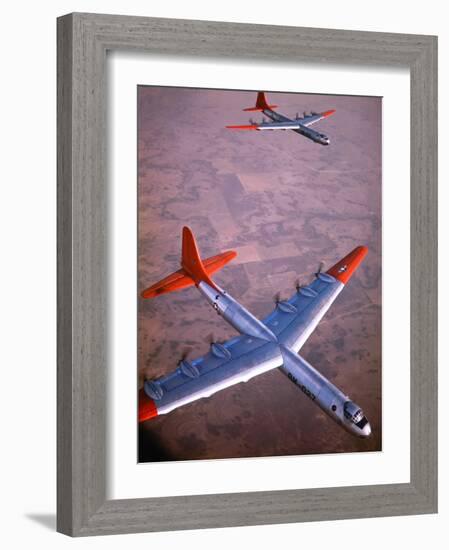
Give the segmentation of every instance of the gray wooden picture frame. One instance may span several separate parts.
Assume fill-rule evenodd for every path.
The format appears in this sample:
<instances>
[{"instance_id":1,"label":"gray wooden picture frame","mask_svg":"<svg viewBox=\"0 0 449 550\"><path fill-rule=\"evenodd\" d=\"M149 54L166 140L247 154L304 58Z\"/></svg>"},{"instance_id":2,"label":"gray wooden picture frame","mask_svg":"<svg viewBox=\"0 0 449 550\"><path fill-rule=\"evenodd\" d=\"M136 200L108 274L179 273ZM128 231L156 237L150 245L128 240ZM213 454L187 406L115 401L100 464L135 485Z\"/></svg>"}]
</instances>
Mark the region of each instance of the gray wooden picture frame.
<instances>
[{"instance_id":1,"label":"gray wooden picture frame","mask_svg":"<svg viewBox=\"0 0 449 550\"><path fill-rule=\"evenodd\" d=\"M220 527L430 513L437 512L437 37L429 36L272 26L75 13L58 18L58 439L57 530L75 536ZM411 483L155 498L106 500L106 386L108 362L107 347L107 293L108 191L106 171L106 54L108 50L132 50L138 52L206 57L365 64L409 67L411 76L411 410Z\"/></svg>"}]
</instances>

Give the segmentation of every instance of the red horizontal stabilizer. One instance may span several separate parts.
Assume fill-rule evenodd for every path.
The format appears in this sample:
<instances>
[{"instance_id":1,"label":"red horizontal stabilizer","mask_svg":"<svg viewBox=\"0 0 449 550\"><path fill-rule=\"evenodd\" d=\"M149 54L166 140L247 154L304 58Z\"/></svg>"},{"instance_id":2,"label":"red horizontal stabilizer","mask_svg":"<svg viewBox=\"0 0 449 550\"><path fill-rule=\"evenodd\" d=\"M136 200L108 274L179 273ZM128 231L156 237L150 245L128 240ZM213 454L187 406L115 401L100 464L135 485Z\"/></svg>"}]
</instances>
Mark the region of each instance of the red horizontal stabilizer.
<instances>
[{"instance_id":1,"label":"red horizontal stabilizer","mask_svg":"<svg viewBox=\"0 0 449 550\"><path fill-rule=\"evenodd\" d=\"M335 109L331 109L331 110L326 111L322 113L322 116L325 118L330 116L334 114L336 111Z\"/></svg>"},{"instance_id":2,"label":"red horizontal stabilizer","mask_svg":"<svg viewBox=\"0 0 449 550\"><path fill-rule=\"evenodd\" d=\"M218 290L213 282L209 277L202 262L197 244L193 234L188 226L183 227L182 240L182 250L181 265L184 270L194 281L197 286L202 280Z\"/></svg>"},{"instance_id":3,"label":"red horizontal stabilizer","mask_svg":"<svg viewBox=\"0 0 449 550\"><path fill-rule=\"evenodd\" d=\"M221 269L225 265L234 259L238 254L234 251L228 251L208 258L203 260L203 264L206 271L209 276Z\"/></svg>"},{"instance_id":4,"label":"red horizontal stabilizer","mask_svg":"<svg viewBox=\"0 0 449 550\"><path fill-rule=\"evenodd\" d=\"M167 293L184 289L194 285L195 284L191 277L186 274L183 269L181 269L174 273L173 273L144 290L141 294L142 298L148 299Z\"/></svg>"},{"instance_id":5,"label":"red horizontal stabilizer","mask_svg":"<svg viewBox=\"0 0 449 550\"><path fill-rule=\"evenodd\" d=\"M258 129L258 125L253 124L251 125L229 125L225 127L229 129L244 130L256 130Z\"/></svg>"},{"instance_id":6,"label":"red horizontal stabilizer","mask_svg":"<svg viewBox=\"0 0 449 550\"><path fill-rule=\"evenodd\" d=\"M142 388L139 392L139 400L138 404L139 408L138 410L139 422L143 422L150 419L158 416L157 408L153 400L147 395Z\"/></svg>"},{"instance_id":7,"label":"red horizontal stabilizer","mask_svg":"<svg viewBox=\"0 0 449 550\"><path fill-rule=\"evenodd\" d=\"M344 284L346 284L359 266L365 257L369 249L365 246L358 246L350 253L341 260L330 269L326 272L331 275Z\"/></svg>"},{"instance_id":8,"label":"red horizontal stabilizer","mask_svg":"<svg viewBox=\"0 0 449 550\"><path fill-rule=\"evenodd\" d=\"M248 112L261 112L267 109L271 109L272 110L278 107L278 105L268 105L268 104L262 108L256 107L254 107L244 108L243 111Z\"/></svg>"},{"instance_id":9,"label":"red horizontal stabilizer","mask_svg":"<svg viewBox=\"0 0 449 550\"><path fill-rule=\"evenodd\" d=\"M243 111L250 112L262 111L270 109L273 109L277 107L277 105L270 105L267 101L264 92L258 92L257 96L256 105L253 107L251 107L243 109Z\"/></svg>"}]
</instances>

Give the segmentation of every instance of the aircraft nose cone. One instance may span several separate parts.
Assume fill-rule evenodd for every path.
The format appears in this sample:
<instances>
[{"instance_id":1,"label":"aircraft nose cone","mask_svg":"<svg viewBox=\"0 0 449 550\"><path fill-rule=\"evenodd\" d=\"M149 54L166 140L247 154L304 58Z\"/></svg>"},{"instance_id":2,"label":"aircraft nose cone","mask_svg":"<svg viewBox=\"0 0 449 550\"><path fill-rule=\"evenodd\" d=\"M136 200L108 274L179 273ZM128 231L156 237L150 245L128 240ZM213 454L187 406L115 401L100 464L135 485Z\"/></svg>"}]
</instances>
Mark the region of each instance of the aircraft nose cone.
<instances>
[{"instance_id":1,"label":"aircraft nose cone","mask_svg":"<svg viewBox=\"0 0 449 550\"><path fill-rule=\"evenodd\" d=\"M364 437L366 438L370 436L372 432L371 426L369 422L363 427L362 432Z\"/></svg>"}]
</instances>

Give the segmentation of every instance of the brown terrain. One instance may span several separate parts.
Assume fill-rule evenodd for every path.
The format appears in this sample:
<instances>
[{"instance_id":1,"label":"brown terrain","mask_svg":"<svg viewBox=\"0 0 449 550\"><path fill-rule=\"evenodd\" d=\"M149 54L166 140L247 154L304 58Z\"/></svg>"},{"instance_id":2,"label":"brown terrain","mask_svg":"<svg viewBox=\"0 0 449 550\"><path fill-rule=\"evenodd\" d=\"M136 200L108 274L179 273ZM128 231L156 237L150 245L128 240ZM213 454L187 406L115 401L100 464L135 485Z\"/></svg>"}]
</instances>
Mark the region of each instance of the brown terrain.
<instances>
[{"instance_id":1,"label":"brown terrain","mask_svg":"<svg viewBox=\"0 0 449 550\"><path fill-rule=\"evenodd\" d=\"M256 93L248 92L151 87L138 87L139 250L138 279L139 291L179 268L182 225L190 225L196 236L203 257L234 248L239 256L215 276L217 282L259 318L273 310L273 297L278 291L287 299L294 291L295 281L310 282L321 260L328 268L360 243L370 248L366 259L303 348L301 354L364 409L374 432L367 441L350 435L332 421L277 369L143 424L139 428L139 461L207 459L381 450L381 98L370 97L269 93L268 100L278 105L278 111L292 118L297 112L336 109L335 115L313 126L330 137L331 145L323 147L293 132L237 132L223 128L228 124L247 124L248 118L241 108L254 105ZM194 287L150 300L139 299L138 337L139 387L145 377L154 378L172 371L187 348L191 359L207 352L209 339L226 340L236 332L214 313ZM260 113L251 113L256 121L261 119Z\"/></svg>"}]
</instances>

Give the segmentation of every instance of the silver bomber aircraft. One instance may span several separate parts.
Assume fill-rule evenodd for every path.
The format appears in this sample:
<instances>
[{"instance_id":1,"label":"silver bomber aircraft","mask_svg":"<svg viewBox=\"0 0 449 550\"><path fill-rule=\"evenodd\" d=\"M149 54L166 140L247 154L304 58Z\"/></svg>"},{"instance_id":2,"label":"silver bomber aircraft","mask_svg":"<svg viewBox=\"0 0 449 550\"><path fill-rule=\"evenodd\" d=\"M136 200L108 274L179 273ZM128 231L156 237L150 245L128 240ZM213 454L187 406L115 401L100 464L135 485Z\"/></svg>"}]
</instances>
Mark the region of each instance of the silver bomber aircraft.
<instances>
[{"instance_id":1,"label":"silver bomber aircraft","mask_svg":"<svg viewBox=\"0 0 449 550\"><path fill-rule=\"evenodd\" d=\"M181 269L143 291L141 295L146 299L195 285L216 312L235 328L239 335L223 343L213 342L207 355L192 360L182 359L174 371L156 380L146 380L139 396L139 421L145 421L168 413L177 408L197 400L208 397L219 391L273 369L278 368L309 398L336 422L353 435L365 438L371 434L370 424L361 409L343 392L321 374L298 353L338 295L367 254L367 248L360 245L326 272L318 271L313 282L307 286L297 286L296 291L289 300L277 300L274 311L260 321L209 277L236 256L236 252L230 251L202 260L192 231L184 226L182 236L182 248Z\"/></svg>"},{"instance_id":2,"label":"silver bomber aircraft","mask_svg":"<svg viewBox=\"0 0 449 550\"><path fill-rule=\"evenodd\" d=\"M229 125L225 128L236 130L255 130L259 131L276 130L292 130L317 143L324 145L329 145L330 141L329 137L309 127L321 120L334 114L336 109L333 109L320 113L313 112L308 115L304 112L302 117L297 113L293 120L273 110L278 105L270 105L267 101L264 92L258 92L256 103L255 107L251 107L243 109L246 112L262 112L271 122L264 120L259 123L255 122L251 119L249 120L250 124L244 125Z\"/></svg>"}]
</instances>

